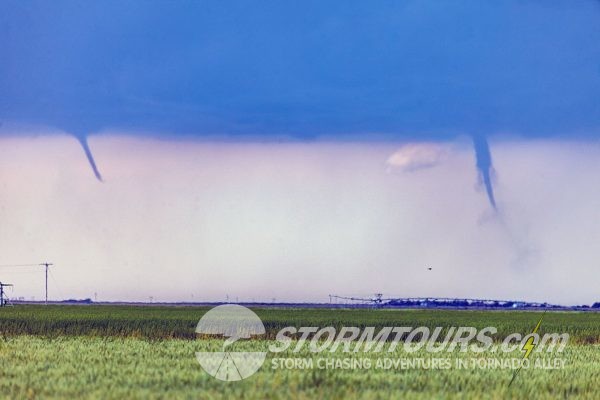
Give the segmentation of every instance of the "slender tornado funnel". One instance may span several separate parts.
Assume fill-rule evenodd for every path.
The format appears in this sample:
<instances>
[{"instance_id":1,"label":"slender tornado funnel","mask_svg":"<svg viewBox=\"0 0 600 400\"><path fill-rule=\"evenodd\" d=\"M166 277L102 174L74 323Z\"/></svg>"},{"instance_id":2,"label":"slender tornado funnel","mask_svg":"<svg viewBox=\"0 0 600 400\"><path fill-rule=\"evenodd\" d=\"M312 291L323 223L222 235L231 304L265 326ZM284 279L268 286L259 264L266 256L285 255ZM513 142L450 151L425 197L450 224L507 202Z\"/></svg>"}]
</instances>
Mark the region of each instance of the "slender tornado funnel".
<instances>
[{"instance_id":1,"label":"slender tornado funnel","mask_svg":"<svg viewBox=\"0 0 600 400\"><path fill-rule=\"evenodd\" d=\"M489 202L493 209L497 210L496 202L495 200L491 178L491 173L493 168L491 155L488 143L486 137L483 135L473 135L473 139L476 161L476 165L480 178L484 185Z\"/></svg>"},{"instance_id":2,"label":"slender tornado funnel","mask_svg":"<svg viewBox=\"0 0 600 400\"><path fill-rule=\"evenodd\" d=\"M94 174L98 181L102 182L103 180L95 162L93 155L89 147L86 135L77 135L77 138L85 153L87 159Z\"/></svg>"}]
</instances>

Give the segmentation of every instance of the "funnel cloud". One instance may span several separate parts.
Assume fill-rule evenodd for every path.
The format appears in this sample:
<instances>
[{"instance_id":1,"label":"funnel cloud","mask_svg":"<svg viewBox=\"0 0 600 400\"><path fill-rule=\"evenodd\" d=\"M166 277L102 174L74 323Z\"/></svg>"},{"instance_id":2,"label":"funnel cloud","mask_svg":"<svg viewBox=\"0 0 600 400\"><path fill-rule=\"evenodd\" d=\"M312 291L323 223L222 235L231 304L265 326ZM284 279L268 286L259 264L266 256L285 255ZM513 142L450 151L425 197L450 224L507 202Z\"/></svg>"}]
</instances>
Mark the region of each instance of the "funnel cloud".
<instances>
[{"instance_id":1,"label":"funnel cloud","mask_svg":"<svg viewBox=\"0 0 600 400\"><path fill-rule=\"evenodd\" d=\"M88 143L86 136L76 136L79 142L83 149L87 159L97 180L103 183L103 179L100 173L96 164L95 160Z\"/></svg>"},{"instance_id":2,"label":"funnel cloud","mask_svg":"<svg viewBox=\"0 0 600 400\"><path fill-rule=\"evenodd\" d=\"M479 173L479 176L484 186L490 204L495 211L497 207L492 184L491 175L493 168L492 160L488 142L484 135L474 135L473 138L476 161L476 166Z\"/></svg>"}]
</instances>

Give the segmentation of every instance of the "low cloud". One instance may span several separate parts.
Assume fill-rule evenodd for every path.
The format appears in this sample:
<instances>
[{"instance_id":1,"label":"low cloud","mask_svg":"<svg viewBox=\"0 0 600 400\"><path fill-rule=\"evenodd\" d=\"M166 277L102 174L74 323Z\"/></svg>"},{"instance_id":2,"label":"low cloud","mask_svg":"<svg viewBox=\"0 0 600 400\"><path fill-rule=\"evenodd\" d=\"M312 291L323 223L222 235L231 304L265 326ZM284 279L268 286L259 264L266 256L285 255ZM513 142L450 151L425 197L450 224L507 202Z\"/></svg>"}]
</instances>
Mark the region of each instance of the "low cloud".
<instances>
[{"instance_id":1,"label":"low cloud","mask_svg":"<svg viewBox=\"0 0 600 400\"><path fill-rule=\"evenodd\" d=\"M390 171L397 170L407 172L429 168L431 168L441 163L447 158L449 151L446 145L424 142L426 143L409 143L402 146L388 158L386 162Z\"/></svg>"}]
</instances>

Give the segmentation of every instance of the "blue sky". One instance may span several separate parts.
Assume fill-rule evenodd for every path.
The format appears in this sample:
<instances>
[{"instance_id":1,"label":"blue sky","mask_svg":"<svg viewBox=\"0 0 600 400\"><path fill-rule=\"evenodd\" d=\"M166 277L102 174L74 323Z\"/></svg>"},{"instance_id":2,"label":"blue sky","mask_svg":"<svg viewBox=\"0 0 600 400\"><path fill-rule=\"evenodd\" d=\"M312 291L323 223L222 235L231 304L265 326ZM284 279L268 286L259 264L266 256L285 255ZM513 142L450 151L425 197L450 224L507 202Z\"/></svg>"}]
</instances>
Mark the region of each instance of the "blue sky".
<instances>
[{"instance_id":1,"label":"blue sky","mask_svg":"<svg viewBox=\"0 0 600 400\"><path fill-rule=\"evenodd\" d=\"M111 128L125 128L162 135L288 136L299 140L325 136L385 136L444 139L461 134L513 133L528 137L554 135L599 135L600 119L600 2L591 1L469 1L315 2L121 1L84 2L76 1L3 1L0 7L0 119L40 124L78 135L87 135Z\"/></svg>"}]
</instances>

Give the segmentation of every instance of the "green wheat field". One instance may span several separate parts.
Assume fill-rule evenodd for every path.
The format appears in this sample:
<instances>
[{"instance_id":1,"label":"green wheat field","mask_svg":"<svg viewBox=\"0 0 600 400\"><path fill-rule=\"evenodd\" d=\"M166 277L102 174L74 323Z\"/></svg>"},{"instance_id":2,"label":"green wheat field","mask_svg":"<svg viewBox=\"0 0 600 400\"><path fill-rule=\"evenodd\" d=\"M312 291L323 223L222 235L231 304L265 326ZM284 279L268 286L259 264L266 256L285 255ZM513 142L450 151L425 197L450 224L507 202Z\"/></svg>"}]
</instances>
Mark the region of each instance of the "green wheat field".
<instances>
[{"instance_id":1,"label":"green wheat field","mask_svg":"<svg viewBox=\"0 0 600 400\"><path fill-rule=\"evenodd\" d=\"M547 312L538 333L565 332L570 334L570 342L559 356L566 363L562 369L523 369L509 388L513 370L498 368L421 368L319 369L286 368L277 363L277 359L288 358L316 359L324 355L311 353L306 346L298 353L269 353L265 363L255 375L238 382L222 382L208 375L196 361L195 353L213 349L221 343L215 339L197 336L194 331L198 321L209 308L204 307L112 306L58 306L19 305L0 309L0 398L21 399L233 399L390 399L471 398L475 399L600 398L600 312ZM513 332L529 334L541 316L540 312L447 310L255 308L266 328L266 335L239 344L249 351L265 351L281 328L288 326L343 327L424 326L429 327L472 326L477 328L496 326L498 341ZM434 355L448 359L452 365L458 360L488 358L488 353L454 352ZM409 354L399 345L393 353L383 355L389 358L431 358L432 354L421 351ZM350 357L368 358L375 364L382 355L376 353L346 354L340 349L325 356L342 359ZM512 353L496 353L497 358L520 358L523 354L518 350ZM531 359L547 357L542 353L532 353Z\"/></svg>"}]
</instances>

